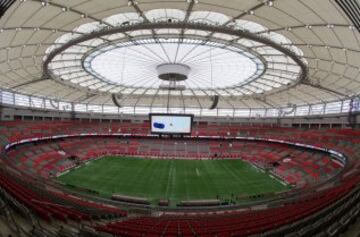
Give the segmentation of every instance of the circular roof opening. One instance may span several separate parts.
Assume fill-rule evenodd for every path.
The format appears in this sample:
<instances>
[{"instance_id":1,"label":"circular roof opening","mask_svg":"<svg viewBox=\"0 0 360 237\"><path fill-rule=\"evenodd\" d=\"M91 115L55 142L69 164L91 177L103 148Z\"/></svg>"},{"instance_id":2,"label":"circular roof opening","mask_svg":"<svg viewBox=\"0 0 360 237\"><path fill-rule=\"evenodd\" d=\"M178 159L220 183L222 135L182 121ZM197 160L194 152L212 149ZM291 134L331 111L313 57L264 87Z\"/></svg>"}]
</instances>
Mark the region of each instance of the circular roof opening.
<instances>
[{"instance_id":1,"label":"circular roof opening","mask_svg":"<svg viewBox=\"0 0 360 237\"><path fill-rule=\"evenodd\" d=\"M136 88L143 87L157 88L167 81L175 81L183 84L186 88L199 89L213 89L237 86L257 78L257 77L263 73L265 67L261 59L257 56L238 48L224 48L223 45L214 45L210 42L204 44L203 41L187 40L183 42L166 41L159 43L152 39L148 39L146 43L140 42L131 45L120 43L95 49L86 56L83 62L85 70L97 78L112 84Z\"/></svg>"}]
</instances>

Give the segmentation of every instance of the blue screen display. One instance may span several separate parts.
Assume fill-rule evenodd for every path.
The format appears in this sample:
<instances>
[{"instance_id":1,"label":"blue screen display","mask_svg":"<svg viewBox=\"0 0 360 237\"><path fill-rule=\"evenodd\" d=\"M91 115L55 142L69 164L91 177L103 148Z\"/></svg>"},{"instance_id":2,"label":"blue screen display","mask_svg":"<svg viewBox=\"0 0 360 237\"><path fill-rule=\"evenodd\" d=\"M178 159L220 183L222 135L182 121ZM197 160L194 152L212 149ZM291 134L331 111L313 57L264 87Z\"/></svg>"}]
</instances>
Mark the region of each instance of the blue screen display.
<instances>
[{"instance_id":1,"label":"blue screen display","mask_svg":"<svg viewBox=\"0 0 360 237\"><path fill-rule=\"evenodd\" d=\"M152 115L151 118L151 122L152 122L151 126L152 132L157 133L172 133L177 134L175 133L182 134L191 133L191 127L192 117L190 116L177 116L171 115L173 116L161 115Z\"/></svg>"}]
</instances>

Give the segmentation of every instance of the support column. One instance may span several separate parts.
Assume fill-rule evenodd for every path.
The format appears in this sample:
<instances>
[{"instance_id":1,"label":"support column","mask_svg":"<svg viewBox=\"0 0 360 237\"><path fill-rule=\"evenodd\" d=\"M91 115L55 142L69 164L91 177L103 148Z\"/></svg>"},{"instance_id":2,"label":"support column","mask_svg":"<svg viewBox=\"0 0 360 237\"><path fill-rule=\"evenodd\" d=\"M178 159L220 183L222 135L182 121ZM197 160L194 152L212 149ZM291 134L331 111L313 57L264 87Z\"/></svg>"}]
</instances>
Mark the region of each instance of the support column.
<instances>
[{"instance_id":1,"label":"support column","mask_svg":"<svg viewBox=\"0 0 360 237\"><path fill-rule=\"evenodd\" d=\"M71 103L71 120L75 120L76 118L75 107L74 103Z\"/></svg>"},{"instance_id":2,"label":"support column","mask_svg":"<svg viewBox=\"0 0 360 237\"><path fill-rule=\"evenodd\" d=\"M3 112L3 106L2 103L3 105L2 100L2 92L0 89L0 120L2 120Z\"/></svg>"}]
</instances>

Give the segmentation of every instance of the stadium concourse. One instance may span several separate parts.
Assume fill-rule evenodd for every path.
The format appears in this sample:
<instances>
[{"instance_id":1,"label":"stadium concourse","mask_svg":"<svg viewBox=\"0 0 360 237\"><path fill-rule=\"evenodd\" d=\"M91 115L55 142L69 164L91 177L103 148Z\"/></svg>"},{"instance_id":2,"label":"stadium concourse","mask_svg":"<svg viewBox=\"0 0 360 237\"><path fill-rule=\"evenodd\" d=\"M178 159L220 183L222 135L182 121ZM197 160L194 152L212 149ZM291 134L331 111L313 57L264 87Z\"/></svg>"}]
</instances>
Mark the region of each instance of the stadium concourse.
<instances>
[{"instance_id":1,"label":"stadium concourse","mask_svg":"<svg viewBox=\"0 0 360 237\"><path fill-rule=\"evenodd\" d=\"M360 237L360 2L355 0L108 0L0 0L0 237L97 237L240 237L244 236L293 237Z\"/></svg>"}]
</instances>

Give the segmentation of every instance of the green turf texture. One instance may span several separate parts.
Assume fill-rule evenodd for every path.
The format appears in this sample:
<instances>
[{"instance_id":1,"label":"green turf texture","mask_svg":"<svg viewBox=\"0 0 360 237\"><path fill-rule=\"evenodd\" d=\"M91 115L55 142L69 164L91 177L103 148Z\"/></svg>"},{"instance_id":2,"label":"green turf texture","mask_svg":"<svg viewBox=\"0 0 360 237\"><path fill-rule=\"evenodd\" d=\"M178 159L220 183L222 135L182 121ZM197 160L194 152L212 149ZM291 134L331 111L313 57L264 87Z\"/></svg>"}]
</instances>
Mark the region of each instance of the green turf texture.
<instances>
[{"instance_id":1,"label":"green turf texture","mask_svg":"<svg viewBox=\"0 0 360 237\"><path fill-rule=\"evenodd\" d=\"M150 159L119 157L106 157L89 163L58 178L61 182L83 188L94 190L98 192L103 196L110 196L114 193L131 196L147 198L154 203L160 199L168 199L172 202L177 202L184 200L214 199L218 197L223 200L230 199L234 200L234 196L246 196L284 191L290 189L278 181L269 177L269 175L260 171L243 161L235 159L229 160L200 160Z\"/></svg>"}]
</instances>

